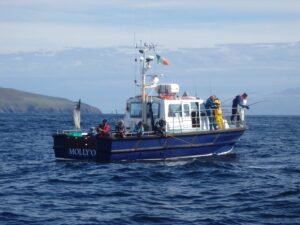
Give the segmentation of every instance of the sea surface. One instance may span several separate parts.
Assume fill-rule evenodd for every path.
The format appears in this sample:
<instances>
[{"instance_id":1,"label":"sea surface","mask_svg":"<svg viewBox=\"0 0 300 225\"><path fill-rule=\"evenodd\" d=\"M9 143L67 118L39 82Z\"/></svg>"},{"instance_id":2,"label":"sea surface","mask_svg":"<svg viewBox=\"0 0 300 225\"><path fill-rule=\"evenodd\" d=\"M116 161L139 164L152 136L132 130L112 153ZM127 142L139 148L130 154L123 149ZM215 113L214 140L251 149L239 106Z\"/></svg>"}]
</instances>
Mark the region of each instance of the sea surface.
<instances>
[{"instance_id":1,"label":"sea surface","mask_svg":"<svg viewBox=\"0 0 300 225\"><path fill-rule=\"evenodd\" d=\"M99 163L87 161L56 161L52 147L53 143L52 134L57 130L72 129L73 124L71 115L52 114L48 115L10 114L0 114L0 224L35 224L39 225L50 224L185 224L300 224L300 116L253 116L247 118L249 128L236 146L234 153L226 156L174 161L118 163ZM82 115L83 127L97 126L104 117L100 115ZM112 125L118 120L118 116L105 116Z\"/></svg>"}]
</instances>

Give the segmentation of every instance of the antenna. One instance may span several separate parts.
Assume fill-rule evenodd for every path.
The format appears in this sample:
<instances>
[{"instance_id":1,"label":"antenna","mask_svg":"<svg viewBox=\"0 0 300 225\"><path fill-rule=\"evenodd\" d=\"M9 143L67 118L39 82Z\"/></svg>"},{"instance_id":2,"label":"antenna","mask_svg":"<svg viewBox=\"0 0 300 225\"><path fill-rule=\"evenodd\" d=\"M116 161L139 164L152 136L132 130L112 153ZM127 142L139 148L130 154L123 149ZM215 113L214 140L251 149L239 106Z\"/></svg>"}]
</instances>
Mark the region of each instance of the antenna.
<instances>
[{"instance_id":1,"label":"antenna","mask_svg":"<svg viewBox=\"0 0 300 225\"><path fill-rule=\"evenodd\" d=\"M195 97L198 97L197 88L198 90L198 80L196 77L196 82L194 84Z\"/></svg>"},{"instance_id":2,"label":"antenna","mask_svg":"<svg viewBox=\"0 0 300 225\"><path fill-rule=\"evenodd\" d=\"M210 96L213 95L212 90L212 86L211 79L210 77L209 84L210 92Z\"/></svg>"},{"instance_id":3,"label":"antenna","mask_svg":"<svg viewBox=\"0 0 300 225\"><path fill-rule=\"evenodd\" d=\"M156 50L155 49L156 46L152 43L149 44L145 43L142 45L138 46L139 52L141 54L140 59L141 65L142 63L141 74L141 78L140 84L141 92L142 112L142 119L143 123L147 124L147 117L146 113L147 109L146 94L146 73L151 67L150 63L154 60L154 57L147 54L152 50Z\"/></svg>"},{"instance_id":4,"label":"antenna","mask_svg":"<svg viewBox=\"0 0 300 225\"><path fill-rule=\"evenodd\" d=\"M134 66L134 94L135 96L137 92L136 88L137 90L136 86L137 88L137 62L138 62L137 58L137 54L136 50L137 46L136 41L136 36L134 31L133 38L134 54L134 63L135 61Z\"/></svg>"}]
</instances>

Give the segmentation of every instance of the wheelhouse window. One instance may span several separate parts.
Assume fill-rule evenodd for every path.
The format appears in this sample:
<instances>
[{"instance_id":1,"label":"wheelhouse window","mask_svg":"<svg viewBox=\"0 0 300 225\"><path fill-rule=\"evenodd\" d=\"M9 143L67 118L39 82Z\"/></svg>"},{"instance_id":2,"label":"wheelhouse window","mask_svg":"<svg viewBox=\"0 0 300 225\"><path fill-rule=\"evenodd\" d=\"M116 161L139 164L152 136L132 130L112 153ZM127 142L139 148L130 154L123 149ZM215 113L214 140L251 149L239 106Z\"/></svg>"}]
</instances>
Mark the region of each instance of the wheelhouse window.
<instances>
[{"instance_id":1,"label":"wheelhouse window","mask_svg":"<svg viewBox=\"0 0 300 225\"><path fill-rule=\"evenodd\" d=\"M153 118L156 119L160 118L160 104L156 102L152 102L154 103L148 103L147 108L147 117L150 118L151 118L151 109L152 107Z\"/></svg>"},{"instance_id":2,"label":"wheelhouse window","mask_svg":"<svg viewBox=\"0 0 300 225\"><path fill-rule=\"evenodd\" d=\"M191 102L191 111L199 111L199 103L197 102Z\"/></svg>"},{"instance_id":3,"label":"wheelhouse window","mask_svg":"<svg viewBox=\"0 0 300 225\"><path fill-rule=\"evenodd\" d=\"M133 118L141 118L142 114L141 105L141 103L135 102L133 103L131 103L130 106L130 117Z\"/></svg>"},{"instance_id":4,"label":"wheelhouse window","mask_svg":"<svg viewBox=\"0 0 300 225\"><path fill-rule=\"evenodd\" d=\"M190 113L189 104L184 104L184 116L186 117L190 116Z\"/></svg>"},{"instance_id":5,"label":"wheelhouse window","mask_svg":"<svg viewBox=\"0 0 300 225\"><path fill-rule=\"evenodd\" d=\"M168 117L182 117L182 111L181 104L169 104L168 111Z\"/></svg>"},{"instance_id":6,"label":"wheelhouse window","mask_svg":"<svg viewBox=\"0 0 300 225\"><path fill-rule=\"evenodd\" d=\"M199 115L200 117L199 110L199 102L191 102L191 113L192 123L192 127L200 127L200 119Z\"/></svg>"}]
</instances>

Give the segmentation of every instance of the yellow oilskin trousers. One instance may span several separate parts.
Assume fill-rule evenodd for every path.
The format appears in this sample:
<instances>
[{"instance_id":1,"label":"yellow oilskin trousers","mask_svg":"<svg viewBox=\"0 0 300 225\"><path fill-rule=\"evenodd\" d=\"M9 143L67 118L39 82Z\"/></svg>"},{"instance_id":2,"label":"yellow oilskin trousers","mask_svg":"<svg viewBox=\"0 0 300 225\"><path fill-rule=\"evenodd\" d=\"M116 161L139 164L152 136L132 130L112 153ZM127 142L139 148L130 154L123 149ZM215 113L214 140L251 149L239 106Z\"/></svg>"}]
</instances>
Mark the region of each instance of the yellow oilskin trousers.
<instances>
[{"instance_id":1,"label":"yellow oilskin trousers","mask_svg":"<svg viewBox=\"0 0 300 225\"><path fill-rule=\"evenodd\" d=\"M221 103L219 99L215 99L214 103L218 106L214 111L215 120L218 127L218 129L223 129L225 128L223 119L222 112Z\"/></svg>"}]
</instances>

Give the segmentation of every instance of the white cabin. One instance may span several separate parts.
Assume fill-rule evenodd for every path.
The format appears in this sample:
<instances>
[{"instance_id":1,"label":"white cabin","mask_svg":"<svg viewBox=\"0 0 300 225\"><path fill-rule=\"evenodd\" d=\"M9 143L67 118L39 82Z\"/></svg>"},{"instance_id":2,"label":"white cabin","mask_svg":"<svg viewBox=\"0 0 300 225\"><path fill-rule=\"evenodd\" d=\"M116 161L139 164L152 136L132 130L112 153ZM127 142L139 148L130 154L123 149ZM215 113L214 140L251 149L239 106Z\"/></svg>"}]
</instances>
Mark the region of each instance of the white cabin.
<instances>
[{"instance_id":1,"label":"white cabin","mask_svg":"<svg viewBox=\"0 0 300 225\"><path fill-rule=\"evenodd\" d=\"M166 121L166 131L172 133L188 132L207 130L209 129L208 123L208 119L205 115L204 100L191 96L178 97L177 95L179 91L179 85L175 84L163 84L156 86L157 96L147 96L146 100L147 106L147 123L145 126L147 131L152 131L154 125L158 120L163 119ZM128 99L126 106L124 122L127 129L133 131L137 123L142 120L142 99L140 95L132 98Z\"/></svg>"}]
</instances>

